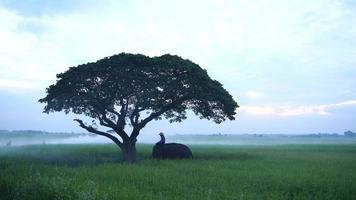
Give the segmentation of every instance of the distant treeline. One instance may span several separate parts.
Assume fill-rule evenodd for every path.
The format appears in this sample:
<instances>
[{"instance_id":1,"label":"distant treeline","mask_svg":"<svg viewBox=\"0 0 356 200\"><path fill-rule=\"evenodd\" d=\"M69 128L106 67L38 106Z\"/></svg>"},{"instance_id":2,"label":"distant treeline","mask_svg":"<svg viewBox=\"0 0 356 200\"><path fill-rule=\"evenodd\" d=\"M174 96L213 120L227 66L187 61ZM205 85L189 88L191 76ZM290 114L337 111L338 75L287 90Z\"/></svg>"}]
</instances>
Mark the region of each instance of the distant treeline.
<instances>
[{"instance_id":1,"label":"distant treeline","mask_svg":"<svg viewBox=\"0 0 356 200\"><path fill-rule=\"evenodd\" d=\"M303 136L314 137L345 137L343 136L350 137L355 137L356 135L356 133L355 133L351 131L345 131L344 134L332 133L325 133L309 134Z\"/></svg>"},{"instance_id":2,"label":"distant treeline","mask_svg":"<svg viewBox=\"0 0 356 200\"><path fill-rule=\"evenodd\" d=\"M276 137L356 137L356 133L351 131L346 131L342 134L336 133L319 133L301 134L237 134L240 136L247 136L264 137L269 137L267 136ZM214 134L210 134L210 136L227 136L230 134L225 134L218 133ZM234 135L233 133L232 135Z\"/></svg>"},{"instance_id":3,"label":"distant treeline","mask_svg":"<svg viewBox=\"0 0 356 200\"><path fill-rule=\"evenodd\" d=\"M344 135L350 137L355 137L356 135L356 133L351 131L348 131L344 132Z\"/></svg>"},{"instance_id":4,"label":"distant treeline","mask_svg":"<svg viewBox=\"0 0 356 200\"><path fill-rule=\"evenodd\" d=\"M31 136L36 135L52 135L71 136L88 135L88 133L84 133L64 132L51 132L36 130L11 130L13 131L7 130L0 130L0 136L3 135L9 135L13 136L18 135L27 135Z\"/></svg>"},{"instance_id":5,"label":"distant treeline","mask_svg":"<svg viewBox=\"0 0 356 200\"><path fill-rule=\"evenodd\" d=\"M289 137L346 137L356 137L356 133L351 131L346 131L342 134L336 133L321 133L299 134L224 134L220 133L210 134L205 135L206 136L227 136L231 135L246 136L252 136L259 137L268 136ZM52 135L71 136L92 135L94 134L86 133L64 132L51 132L36 130L0 130L0 136L3 135L9 135L13 136L18 135L27 135L31 136L36 135ZM177 136L183 135L181 136L194 135L198 136L201 134L177 134ZM201 136L205 136L203 135L205 134L201 135Z\"/></svg>"}]
</instances>

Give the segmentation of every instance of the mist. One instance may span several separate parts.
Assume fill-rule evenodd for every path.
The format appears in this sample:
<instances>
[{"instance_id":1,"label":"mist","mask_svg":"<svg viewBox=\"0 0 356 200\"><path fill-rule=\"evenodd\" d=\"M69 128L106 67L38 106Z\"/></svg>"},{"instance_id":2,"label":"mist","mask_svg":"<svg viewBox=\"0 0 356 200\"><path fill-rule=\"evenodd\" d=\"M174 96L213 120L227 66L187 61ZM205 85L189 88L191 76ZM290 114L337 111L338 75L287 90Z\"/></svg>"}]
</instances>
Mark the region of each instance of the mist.
<instances>
[{"instance_id":1,"label":"mist","mask_svg":"<svg viewBox=\"0 0 356 200\"><path fill-rule=\"evenodd\" d=\"M215 134L204 135L198 134L166 134L166 143L183 143L193 145L277 145L300 144L352 144L356 143L356 137L347 137L343 135L335 133L331 134L326 133L310 134L301 135L271 134L224 134L219 133ZM87 133L54 133L38 131L10 131L2 130L0 133L0 146L13 146L36 145L67 144L114 144L111 140L105 137ZM159 135L141 134L138 138L138 144L153 144L159 141Z\"/></svg>"}]
</instances>

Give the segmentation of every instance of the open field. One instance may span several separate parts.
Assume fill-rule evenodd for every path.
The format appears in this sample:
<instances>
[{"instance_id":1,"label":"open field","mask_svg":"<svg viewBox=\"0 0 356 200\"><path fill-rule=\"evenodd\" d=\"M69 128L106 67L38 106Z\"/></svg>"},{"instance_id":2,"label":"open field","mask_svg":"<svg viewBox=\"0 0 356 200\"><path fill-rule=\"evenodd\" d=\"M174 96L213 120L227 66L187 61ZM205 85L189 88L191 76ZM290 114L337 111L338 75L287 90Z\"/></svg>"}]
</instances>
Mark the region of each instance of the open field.
<instances>
[{"instance_id":1,"label":"open field","mask_svg":"<svg viewBox=\"0 0 356 200\"><path fill-rule=\"evenodd\" d=\"M110 144L92 145L41 145L0 148L0 199L4 200L9 199L114 199L208 199L238 200L243 199L331 199L356 199L356 144L287 145L273 146L241 146L195 145L191 146L194 156L193 160L169 160L159 161L150 159L151 145L138 145L138 152L141 159L136 165L123 164L115 146Z\"/></svg>"}]
</instances>

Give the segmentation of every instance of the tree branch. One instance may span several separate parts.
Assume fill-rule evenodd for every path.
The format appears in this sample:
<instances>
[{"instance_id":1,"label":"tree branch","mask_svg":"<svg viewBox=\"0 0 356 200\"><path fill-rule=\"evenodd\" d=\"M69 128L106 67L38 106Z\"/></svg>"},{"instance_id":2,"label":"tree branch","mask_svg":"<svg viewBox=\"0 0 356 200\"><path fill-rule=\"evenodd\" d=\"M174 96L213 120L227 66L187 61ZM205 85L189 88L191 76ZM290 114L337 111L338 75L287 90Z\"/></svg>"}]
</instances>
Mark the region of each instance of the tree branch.
<instances>
[{"instance_id":1,"label":"tree branch","mask_svg":"<svg viewBox=\"0 0 356 200\"><path fill-rule=\"evenodd\" d=\"M118 116L117 123L116 121L117 126L118 126L122 129L124 129L125 125L126 125L125 120L126 114L127 112L128 102L127 100L125 105L124 100L125 99L120 99L120 103L121 107L120 112Z\"/></svg>"},{"instance_id":2,"label":"tree branch","mask_svg":"<svg viewBox=\"0 0 356 200\"><path fill-rule=\"evenodd\" d=\"M108 109L105 110L107 110L112 113L113 113L117 116L119 117L120 115L121 114L113 109L106 108Z\"/></svg>"},{"instance_id":3,"label":"tree branch","mask_svg":"<svg viewBox=\"0 0 356 200\"><path fill-rule=\"evenodd\" d=\"M124 130L124 125L122 126L120 126L111 120L106 116L106 109L101 106L97 104L94 105L93 113L94 111L97 115L97 117L101 125L111 128L124 140L128 140L129 138L129 137ZM122 116L119 116L119 120L120 118ZM125 118L124 119L125 121Z\"/></svg>"},{"instance_id":4,"label":"tree branch","mask_svg":"<svg viewBox=\"0 0 356 200\"><path fill-rule=\"evenodd\" d=\"M124 140L125 140L129 138L127 134L126 133L123 128L115 124L114 122L107 118L105 112L101 114L102 118L101 120L102 120L110 126L107 126L111 128ZM99 120L100 122L100 118L99 116Z\"/></svg>"},{"instance_id":5,"label":"tree branch","mask_svg":"<svg viewBox=\"0 0 356 200\"><path fill-rule=\"evenodd\" d=\"M141 108L140 110L138 107L135 107L130 116L129 115L130 121L132 126L135 127L138 123L138 119L140 115L138 114L142 111L146 109Z\"/></svg>"},{"instance_id":6,"label":"tree branch","mask_svg":"<svg viewBox=\"0 0 356 200\"><path fill-rule=\"evenodd\" d=\"M110 134L105 132L99 131L91 126L88 126L84 124L82 120L78 119L75 119L73 120L78 122L80 127L82 127L82 128L87 130L89 132L99 135L104 136L109 138L120 147L122 147L122 142L121 142L114 136Z\"/></svg>"},{"instance_id":7,"label":"tree branch","mask_svg":"<svg viewBox=\"0 0 356 200\"><path fill-rule=\"evenodd\" d=\"M147 123L163 114L165 112L184 102L187 99L183 98L181 98L174 101L172 101L172 102L168 104L163 106L159 111L152 113L146 118L139 123L140 128L143 128Z\"/></svg>"},{"instance_id":8,"label":"tree branch","mask_svg":"<svg viewBox=\"0 0 356 200\"><path fill-rule=\"evenodd\" d=\"M163 106L159 111L152 113L146 118L141 121L141 122L137 124L132 133L130 136L130 139L135 139L138 135L140 130L149 122L154 119L158 117L167 111L182 103L187 99L185 98L180 98L173 102Z\"/></svg>"}]
</instances>

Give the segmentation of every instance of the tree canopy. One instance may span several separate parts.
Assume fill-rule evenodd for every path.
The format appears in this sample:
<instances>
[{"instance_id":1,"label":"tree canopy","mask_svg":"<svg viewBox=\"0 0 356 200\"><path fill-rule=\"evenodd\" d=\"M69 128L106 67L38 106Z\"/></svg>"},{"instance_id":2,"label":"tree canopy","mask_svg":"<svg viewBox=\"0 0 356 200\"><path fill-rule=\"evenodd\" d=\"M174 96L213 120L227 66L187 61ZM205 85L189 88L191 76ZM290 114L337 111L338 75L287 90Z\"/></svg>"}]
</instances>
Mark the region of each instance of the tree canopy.
<instances>
[{"instance_id":1,"label":"tree canopy","mask_svg":"<svg viewBox=\"0 0 356 200\"><path fill-rule=\"evenodd\" d=\"M191 110L200 117L220 123L227 119L234 120L238 105L231 96L218 81L212 80L204 69L189 60L176 56L167 54L157 57L149 57L144 55L123 53L104 58L95 62L88 63L69 68L66 72L57 75L57 82L46 89L47 96L38 101L45 104L44 113L59 111L67 113L83 114L95 119L103 126L113 129L123 139L115 141L123 144L126 140L135 140L141 129L151 120L165 118L172 122L180 122L186 118L187 110ZM109 137L113 140L115 136L109 133L99 131L95 127L85 124L82 120L76 119L80 126L91 132ZM130 125L134 128L130 136L124 130L126 125Z\"/></svg>"}]
</instances>

